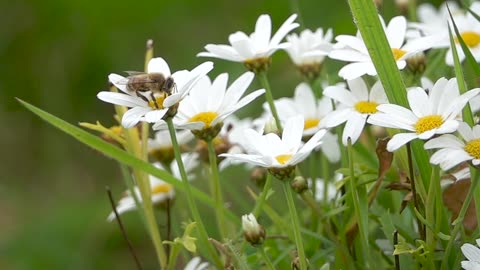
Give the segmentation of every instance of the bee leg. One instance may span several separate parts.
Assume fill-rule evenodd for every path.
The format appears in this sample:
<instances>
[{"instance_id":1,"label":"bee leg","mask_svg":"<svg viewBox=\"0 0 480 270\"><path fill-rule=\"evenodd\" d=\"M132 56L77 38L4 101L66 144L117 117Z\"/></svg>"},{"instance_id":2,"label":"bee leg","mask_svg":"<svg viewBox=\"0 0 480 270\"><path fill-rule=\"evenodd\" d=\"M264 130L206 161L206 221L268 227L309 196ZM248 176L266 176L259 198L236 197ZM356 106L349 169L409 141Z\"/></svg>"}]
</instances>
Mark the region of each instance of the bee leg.
<instances>
[{"instance_id":1,"label":"bee leg","mask_svg":"<svg viewBox=\"0 0 480 270\"><path fill-rule=\"evenodd\" d=\"M137 91L135 92L137 96L146 102L149 103L149 100L144 96Z\"/></svg>"},{"instance_id":2,"label":"bee leg","mask_svg":"<svg viewBox=\"0 0 480 270\"><path fill-rule=\"evenodd\" d=\"M155 97L153 92L151 92L150 95L151 99L152 97L152 102L153 102L157 110L158 108L159 110L159 107L157 103L157 101Z\"/></svg>"}]
</instances>

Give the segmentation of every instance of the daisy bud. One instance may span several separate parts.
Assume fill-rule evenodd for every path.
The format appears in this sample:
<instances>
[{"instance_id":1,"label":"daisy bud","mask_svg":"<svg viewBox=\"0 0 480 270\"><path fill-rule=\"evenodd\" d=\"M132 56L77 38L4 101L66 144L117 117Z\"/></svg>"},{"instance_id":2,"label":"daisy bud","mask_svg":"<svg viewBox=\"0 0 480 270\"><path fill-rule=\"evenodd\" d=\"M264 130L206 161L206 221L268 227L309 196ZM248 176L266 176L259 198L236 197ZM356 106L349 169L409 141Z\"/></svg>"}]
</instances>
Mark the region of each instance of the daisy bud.
<instances>
[{"instance_id":1,"label":"daisy bud","mask_svg":"<svg viewBox=\"0 0 480 270\"><path fill-rule=\"evenodd\" d=\"M383 0L373 0L373 1L377 8L380 8L382 6L383 2Z\"/></svg>"},{"instance_id":2,"label":"daisy bud","mask_svg":"<svg viewBox=\"0 0 480 270\"><path fill-rule=\"evenodd\" d=\"M253 182L258 186L256 187L262 188L265 184L267 175L267 171L263 168L259 167L256 167L251 173L250 177Z\"/></svg>"},{"instance_id":3,"label":"daisy bud","mask_svg":"<svg viewBox=\"0 0 480 270\"><path fill-rule=\"evenodd\" d=\"M255 74L259 74L268 70L270 66L272 61L270 57L261 57L259 58L251 59L247 60L244 62L244 66L250 71L254 72Z\"/></svg>"},{"instance_id":4,"label":"daisy bud","mask_svg":"<svg viewBox=\"0 0 480 270\"><path fill-rule=\"evenodd\" d=\"M277 127L275 119L273 117L266 121L265 123L264 130L264 134L272 133L279 134L279 131Z\"/></svg>"},{"instance_id":5,"label":"daisy bud","mask_svg":"<svg viewBox=\"0 0 480 270\"><path fill-rule=\"evenodd\" d=\"M426 67L426 58L424 53L423 52L419 52L415 54L406 59L408 71L409 69L414 75L421 74L425 71Z\"/></svg>"},{"instance_id":6,"label":"daisy bud","mask_svg":"<svg viewBox=\"0 0 480 270\"><path fill-rule=\"evenodd\" d=\"M408 10L409 2L411 1L407 0L395 0L395 2L396 6L399 11L400 14L406 14Z\"/></svg>"},{"instance_id":7,"label":"daisy bud","mask_svg":"<svg viewBox=\"0 0 480 270\"><path fill-rule=\"evenodd\" d=\"M264 227L259 224L258 223L254 215L250 213L250 214L242 216L242 227L245 239L247 241L251 244L254 245L262 244L265 238L266 233L265 232Z\"/></svg>"},{"instance_id":8,"label":"daisy bud","mask_svg":"<svg viewBox=\"0 0 480 270\"><path fill-rule=\"evenodd\" d=\"M320 63L316 62L318 63L314 63L298 65L297 67L301 74L305 79L309 81L313 81L317 79L319 77L321 70L323 66L322 63Z\"/></svg>"},{"instance_id":9,"label":"daisy bud","mask_svg":"<svg viewBox=\"0 0 480 270\"><path fill-rule=\"evenodd\" d=\"M301 176L296 176L291 183L291 186L294 191L299 194L301 194L307 190L308 190L308 184L306 180Z\"/></svg>"}]
</instances>

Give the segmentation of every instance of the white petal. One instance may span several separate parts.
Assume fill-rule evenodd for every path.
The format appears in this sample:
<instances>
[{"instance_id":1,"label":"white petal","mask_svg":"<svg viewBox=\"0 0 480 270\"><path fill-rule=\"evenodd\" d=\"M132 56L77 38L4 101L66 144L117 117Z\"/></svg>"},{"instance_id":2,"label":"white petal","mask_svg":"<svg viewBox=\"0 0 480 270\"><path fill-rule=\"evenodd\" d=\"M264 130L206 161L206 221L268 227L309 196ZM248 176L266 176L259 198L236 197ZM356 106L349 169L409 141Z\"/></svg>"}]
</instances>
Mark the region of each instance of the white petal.
<instances>
[{"instance_id":1,"label":"white petal","mask_svg":"<svg viewBox=\"0 0 480 270\"><path fill-rule=\"evenodd\" d=\"M163 117L166 113L168 110L169 109L165 109L161 110L156 110L150 111L145 114L145 121L151 123L155 123L161 121Z\"/></svg>"},{"instance_id":2,"label":"white petal","mask_svg":"<svg viewBox=\"0 0 480 270\"><path fill-rule=\"evenodd\" d=\"M459 122L458 131L465 141L470 141L475 139L476 138L472 129L467 123L463 122Z\"/></svg>"},{"instance_id":3,"label":"white petal","mask_svg":"<svg viewBox=\"0 0 480 270\"><path fill-rule=\"evenodd\" d=\"M325 116L320 123L320 126L323 127L329 128L337 126L343 123L348 120L349 117L353 112L351 108L346 108L348 109L342 109L334 111L333 111Z\"/></svg>"},{"instance_id":4,"label":"white petal","mask_svg":"<svg viewBox=\"0 0 480 270\"><path fill-rule=\"evenodd\" d=\"M204 57L211 57L223 59L236 62L240 62L244 59L238 54L236 50L231 47L232 46L222 45L209 44L204 47L206 48L205 49L210 52L202 52L198 54L197 55L197 56Z\"/></svg>"},{"instance_id":5,"label":"white petal","mask_svg":"<svg viewBox=\"0 0 480 270\"><path fill-rule=\"evenodd\" d=\"M97 97L101 100L109 103L130 107L144 107L148 106L146 102L140 98L131 96L126 94L119 93L113 92L108 92L105 91L97 93Z\"/></svg>"},{"instance_id":6,"label":"white petal","mask_svg":"<svg viewBox=\"0 0 480 270\"><path fill-rule=\"evenodd\" d=\"M138 107L134 107L126 112L123 116L122 119L122 126L126 128L130 128L135 126L147 112L151 111L151 108Z\"/></svg>"},{"instance_id":7,"label":"white petal","mask_svg":"<svg viewBox=\"0 0 480 270\"><path fill-rule=\"evenodd\" d=\"M256 57L256 53L252 45L250 40L238 40L234 42L232 42L232 47L238 52L242 59L245 59L243 60L254 58L255 55Z\"/></svg>"},{"instance_id":8,"label":"white petal","mask_svg":"<svg viewBox=\"0 0 480 270\"><path fill-rule=\"evenodd\" d=\"M352 139L351 140L352 145L357 141L364 127L367 118L358 113L352 113L349 118L347 122L343 131L342 138L342 143L346 146L348 143L348 138Z\"/></svg>"},{"instance_id":9,"label":"white petal","mask_svg":"<svg viewBox=\"0 0 480 270\"><path fill-rule=\"evenodd\" d=\"M396 151L398 149L402 146L414 139L418 137L417 136L415 133L397 133L399 134L395 134L390 140L387 145L387 150L390 152Z\"/></svg>"},{"instance_id":10,"label":"white petal","mask_svg":"<svg viewBox=\"0 0 480 270\"><path fill-rule=\"evenodd\" d=\"M224 99L225 92L227 87L228 79L228 73L223 73L219 75L218 75L212 83L212 84L208 92L205 92L202 94L208 97L206 107L207 111L214 111L212 112L218 111Z\"/></svg>"},{"instance_id":11,"label":"white petal","mask_svg":"<svg viewBox=\"0 0 480 270\"><path fill-rule=\"evenodd\" d=\"M108 78L111 83L115 85L115 87L124 92L128 94L129 92L127 89L128 79L129 81L129 79L117 74L111 73L113 74L109 74Z\"/></svg>"},{"instance_id":12,"label":"white petal","mask_svg":"<svg viewBox=\"0 0 480 270\"><path fill-rule=\"evenodd\" d=\"M304 120L303 116L299 115L300 116L293 117L287 120L282 135L282 140L290 151L292 151L296 152L298 149L300 145L303 131L304 124Z\"/></svg>"},{"instance_id":13,"label":"white petal","mask_svg":"<svg viewBox=\"0 0 480 270\"><path fill-rule=\"evenodd\" d=\"M359 100L356 99L351 92L343 88L335 86L328 86L323 92L323 94L328 97L337 101L350 107L353 107Z\"/></svg>"},{"instance_id":14,"label":"white petal","mask_svg":"<svg viewBox=\"0 0 480 270\"><path fill-rule=\"evenodd\" d=\"M469 261L480 262L480 249L477 247L471 244L467 243L467 244L462 245L461 249L463 254Z\"/></svg>"},{"instance_id":15,"label":"white petal","mask_svg":"<svg viewBox=\"0 0 480 270\"><path fill-rule=\"evenodd\" d=\"M374 66L372 62L359 62L355 63L351 63L346 65L342 68L340 70L338 74L343 78L346 80L349 80L354 79L366 74L371 75L376 75L376 71Z\"/></svg>"},{"instance_id":16,"label":"white petal","mask_svg":"<svg viewBox=\"0 0 480 270\"><path fill-rule=\"evenodd\" d=\"M270 46L277 46L286 35L292 30L298 27L299 25L298 23L294 23L295 18L296 20L297 14L293 14L285 21L273 36L270 42Z\"/></svg>"},{"instance_id":17,"label":"white petal","mask_svg":"<svg viewBox=\"0 0 480 270\"><path fill-rule=\"evenodd\" d=\"M231 106L237 103L240 98L245 92L246 91L253 80L255 75L251 72L246 72L243 74L232 83L228 88L226 94L225 92L224 102L222 105L221 110L222 110Z\"/></svg>"},{"instance_id":18,"label":"white petal","mask_svg":"<svg viewBox=\"0 0 480 270\"><path fill-rule=\"evenodd\" d=\"M446 134L439 137L435 138L434 138L425 143L424 146L425 149L446 148L463 148L465 145L462 141L455 136L450 134Z\"/></svg>"},{"instance_id":19,"label":"white petal","mask_svg":"<svg viewBox=\"0 0 480 270\"><path fill-rule=\"evenodd\" d=\"M271 35L271 28L272 28L270 16L265 14L260 16L257 20L255 28L255 47L258 49L265 49L268 47Z\"/></svg>"},{"instance_id":20,"label":"white petal","mask_svg":"<svg viewBox=\"0 0 480 270\"><path fill-rule=\"evenodd\" d=\"M171 76L171 72L169 67L167 63L163 58L159 57L149 60L148 67L147 66L148 73L153 73L153 72L157 73L161 73L167 77Z\"/></svg>"},{"instance_id":21,"label":"white petal","mask_svg":"<svg viewBox=\"0 0 480 270\"><path fill-rule=\"evenodd\" d=\"M361 77L352 80L348 80L347 83L349 87L350 90L357 101L368 101L369 94L368 91L367 87L363 79Z\"/></svg>"},{"instance_id":22,"label":"white petal","mask_svg":"<svg viewBox=\"0 0 480 270\"><path fill-rule=\"evenodd\" d=\"M419 87L414 87L409 90L407 94L408 96L408 101L411 109L416 116L420 118L421 117L432 114L432 110L431 105L429 101L429 98L425 90Z\"/></svg>"},{"instance_id":23,"label":"white petal","mask_svg":"<svg viewBox=\"0 0 480 270\"><path fill-rule=\"evenodd\" d=\"M407 27L407 23L405 17L401 16L397 16L393 18L392 18L389 23L385 32L390 46L392 48L401 48L405 38L406 29Z\"/></svg>"},{"instance_id":24,"label":"white petal","mask_svg":"<svg viewBox=\"0 0 480 270\"><path fill-rule=\"evenodd\" d=\"M370 96L369 100L377 103L380 104L388 103L388 98L386 94L382 84L380 80L378 80L372 87L370 91Z\"/></svg>"}]
</instances>

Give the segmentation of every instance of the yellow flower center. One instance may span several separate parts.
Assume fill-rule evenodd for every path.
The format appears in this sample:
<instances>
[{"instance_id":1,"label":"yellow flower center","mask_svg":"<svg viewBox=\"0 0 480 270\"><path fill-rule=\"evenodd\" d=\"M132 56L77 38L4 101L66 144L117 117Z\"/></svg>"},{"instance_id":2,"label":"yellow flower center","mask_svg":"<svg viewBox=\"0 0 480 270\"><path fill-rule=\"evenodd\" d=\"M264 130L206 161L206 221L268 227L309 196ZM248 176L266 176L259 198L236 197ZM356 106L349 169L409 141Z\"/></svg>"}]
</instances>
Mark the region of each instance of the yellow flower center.
<instances>
[{"instance_id":1,"label":"yellow flower center","mask_svg":"<svg viewBox=\"0 0 480 270\"><path fill-rule=\"evenodd\" d=\"M443 118L439 115L431 115L423 117L422 117L416 122L415 126L415 130L417 134L420 134L427 131L431 130L435 128L439 128L443 123Z\"/></svg>"},{"instance_id":2,"label":"yellow flower center","mask_svg":"<svg viewBox=\"0 0 480 270\"><path fill-rule=\"evenodd\" d=\"M466 31L462 33L461 32L461 36L467 46L471 48L475 47L480 44L480 34L477 33L472 31ZM459 43L458 39L455 39L456 43Z\"/></svg>"},{"instance_id":3,"label":"yellow flower center","mask_svg":"<svg viewBox=\"0 0 480 270\"><path fill-rule=\"evenodd\" d=\"M361 101L355 104L355 109L359 112L363 114L373 114L377 112L377 107L379 104L375 102L363 101Z\"/></svg>"},{"instance_id":4,"label":"yellow flower center","mask_svg":"<svg viewBox=\"0 0 480 270\"><path fill-rule=\"evenodd\" d=\"M395 60L399 60L400 58L406 54L406 51L400 49L394 48L392 48L392 52Z\"/></svg>"},{"instance_id":5,"label":"yellow flower center","mask_svg":"<svg viewBox=\"0 0 480 270\"><path fill-rule=\"evenodd\" d=\"M284 154L286 155L279 155L275 157L278 162L283 165L284 164L288 162L292 157L292 155Z\"/></svg>"},{"instance_id":6,"label":"yellow flower center","mask_svg":"<svg viewBox=\"0 0 480 270\"><path fill-rule=\"evenodd\" d=\"M159 96L155 96L155 100L149 100L148 103L149 107L150 107L154 109L164 109L163 103L166 97L166 93L163 93Z\"/></svg>"},{"instance_id":7,"label":"yellow flower center","mask_svg":"<svg viewBox=\"0 0 480 270\"><path fill-rule=\"evenodd\" d=\"M307 118L306 120L305 118L304 125L304 130L305 130L318 126L318 125L320 121L320 119L316 118Z\"/></svg>"},{"instance_id":8,"label":"yellow flower center","mask_svg":"<svg viewBox=\"0 0 480 270\"><path fill-rule=\"evenodd\" d=\"M465 145L464 150L469 154L476 159L480 159L480 139L476 139L469 142Z\"/></svg>"},{"instance_id":9,"label":"yellow flower center","mask_svg":"<svg viewBox=\"0 0 480 270\"><path fill-rule=\"evenodd\" d=\"M153 187L151 191L152 195L160 194L165 193L169 193L167 192L171 191L172 187L170 184L164 183L162 184L160 184Z\"/></svg>"},{"instance_id":10,"label":"yellow flower center","mask_svg":"<svg viewBox=\"0 0 480 270\"><path fill-rule=\"evenodd\" d=\"M218 115L216 112L203 112L198 114L197 114L190 118L189 122L202 122L205 124L205 128L209 128L212 122Z\"/></svg>"}]
</instances>

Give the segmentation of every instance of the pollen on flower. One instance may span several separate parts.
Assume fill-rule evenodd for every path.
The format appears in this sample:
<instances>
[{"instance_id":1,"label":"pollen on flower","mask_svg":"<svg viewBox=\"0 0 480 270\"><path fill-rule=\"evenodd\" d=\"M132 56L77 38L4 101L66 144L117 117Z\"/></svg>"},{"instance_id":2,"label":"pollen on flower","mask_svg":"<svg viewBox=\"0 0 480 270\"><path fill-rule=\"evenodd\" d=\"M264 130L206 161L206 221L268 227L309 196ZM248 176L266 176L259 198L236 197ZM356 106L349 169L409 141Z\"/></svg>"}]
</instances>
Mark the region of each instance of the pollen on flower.
<instances>
[{"instance_id":1,"label":"pollen on flower","mask_svg":"<svg viewBox=\"0 0 480 270\"><path fill-rule=\"evenodd\" d=\"M359 112L363 114L373 114L377 112L377 107L379 104L375 102L365 101L360 101L355 104L355 109Z\"/></svg>"},{"instance_id":2,"label":"pollen on flower","mask_svg":"<svg viewBox=\"0 0 480 270\"><path fill-rule=\"evenodd\" d=\"M279 155L275 157L278 162L283 165L289 161L291 159L292 155L285 154L283 155Z\"/></svg>"},{"instance_id":3,"label":"pollen on flower","mask_svg":"<svg viewBox=\"0 0 480 270\"><path fill-rule=\"evenodd\" d=\"M154 109L164 109L163 103L167 95L162 93L160 96L155 96L155 100L149 100L148 103L149 107L153 108Z\"/></svg>"},{"instance_id":4,"label":"pollen on flower","mask_svg":"<svg viewBox=\"0 0 480 270\"><path fill-rule=\"evenodd\" d=\"M480 43L480 34L472 31L466 31L461 33L461 36L467 46L471 48L478 46ZM455 39L456 43L459 43L458 39Z\"/></svg>"},{"instance_id":5,"label":"pollen on flower","mask_svg":"<svg viewBox=\"0 0 480 270\"><path fill-rule=\"evenodd\" d=\"M305 130L318 126L318 125L320 121L320 119L316 118L307 118L304 122L304 130Z\"/></svg>"},{"instance_id":6,"label":"pollen on flower","mask_svg":"<svg viewBox=\"0 0 480 270\"><path fill-rule=\"evenodd\" d=\"M480 139L477 139L470 141L465 145L464 150L470 155L476 159L480 159Z\"/></svg>"},{"instance_id":7,"label":"pollen on flower","mask_svg":"<svg viewBox=\"0 0 480 270\"><path fill-rule=\"evenodd\" d=\"M428 115L430 116L426 116L419 118L415 125L415 130L417 134L421 134L422 133L433 129L438 128L443 124L443 120L441 116L439 115Z\"/></svg>"},{"instance_id":8,"label":"pollen on flower","mask_svg":"<svg viewBox=\"0 0 480 270\"><path fill-rule=\"evenodd\" d=\"M151 192L152 192L153 195L157 194L168 193L170 190L171 192L172 186L170 184L164 183L165 184L160 184L153 187Z\"/></svg>"},{"instance_id":9,"label":"pollen on flower","mask_svg":"<svg viewBox=\"0 0 480 270\"><path fill-rule=\"evenodd\" d=\"M394 48L392 48L392 52L395 60L399 60L400 58L406 54L406 51L400 49Z\"/></svg>"},{"instance_id":10,"label":"pollen on flower","mask_svg":"<svg viewBox=\"0 0 480 270\"><path fill-rule=\"evenodd\" d=\"M197 114L190 118L189 121L190 122L202 122L205 124L205 128L209 128L212 122L218 115L216 112L204 112Z\"/></svg>"}]
</instances>

